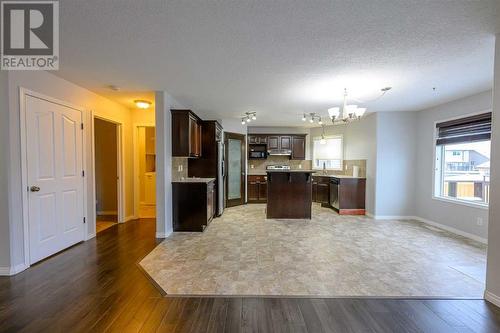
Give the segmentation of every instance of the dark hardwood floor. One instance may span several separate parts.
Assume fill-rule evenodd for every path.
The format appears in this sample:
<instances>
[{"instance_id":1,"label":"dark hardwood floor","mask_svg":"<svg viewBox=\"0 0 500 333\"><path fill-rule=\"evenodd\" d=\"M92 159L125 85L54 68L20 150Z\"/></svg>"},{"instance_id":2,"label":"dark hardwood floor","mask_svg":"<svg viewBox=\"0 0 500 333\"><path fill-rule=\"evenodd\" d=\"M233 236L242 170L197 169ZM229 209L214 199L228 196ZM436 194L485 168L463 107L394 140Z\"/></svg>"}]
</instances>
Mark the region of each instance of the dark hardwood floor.
<instances>
[{"instance_id":1,"label":"dark hardwood floor","mask_svg":"<svg viewBox=\"0 0 500 333\"><path fill-rule=\"evenodd\" d=\"M186 298L163 297L136 264L144 256L160 242L154 238L154 220L142 220L115 226L100 233L96 239L78 245L38 264L17 276L0 278L0 332L150 332L154 331L163 332L496 332L500 331L500 309L482 300L413 300L391 299L326 299L286 298Z\"/></svg>"}]
</instances>

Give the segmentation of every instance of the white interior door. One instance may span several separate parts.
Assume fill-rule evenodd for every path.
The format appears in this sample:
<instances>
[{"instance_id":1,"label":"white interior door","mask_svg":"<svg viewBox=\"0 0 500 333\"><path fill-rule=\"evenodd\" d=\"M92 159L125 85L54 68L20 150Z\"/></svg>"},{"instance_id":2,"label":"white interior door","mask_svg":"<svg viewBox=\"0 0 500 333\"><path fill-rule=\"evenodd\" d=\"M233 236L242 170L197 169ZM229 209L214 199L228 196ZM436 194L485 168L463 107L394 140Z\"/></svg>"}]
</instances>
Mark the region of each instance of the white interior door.
<instances>
[{"instance_id":1,"label":"white interior door","mask_svg":"<svg viewBox=\"0 0 500 333\"><path fill-rule=\"evenodd\" d=\"M81 128L82 118L82 112L78 110L35 97L26 94L26 138L28 197L28 211L30 247L30 264L34 263L83 240L84 234L84 229L82 157L83 153L82 140L83 132Z\"/></svg>"}]
</instances>

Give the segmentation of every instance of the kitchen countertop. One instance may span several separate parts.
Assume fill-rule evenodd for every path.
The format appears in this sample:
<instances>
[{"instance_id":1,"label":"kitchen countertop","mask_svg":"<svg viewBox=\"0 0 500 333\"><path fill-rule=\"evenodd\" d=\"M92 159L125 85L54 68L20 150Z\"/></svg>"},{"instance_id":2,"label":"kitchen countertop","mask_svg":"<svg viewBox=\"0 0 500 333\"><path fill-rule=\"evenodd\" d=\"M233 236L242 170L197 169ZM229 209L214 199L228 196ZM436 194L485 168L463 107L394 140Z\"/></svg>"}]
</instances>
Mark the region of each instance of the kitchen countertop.
<instances>
[{"instance_id":1,"label":"kitchen countertop","mask_svg":"<svg viewBox=\"0 0 500 333\"><path fill-rule=\"evenodd\" d=\"M193 178L190 177L182 179L173 181L171 182L173 183L208 183L216 180L214 179L216 178Z\"/></svg>"},{"instance_id":2,"label":"kitchen countertop","mask_svg":"<svg viewBox=\"0 0 500 333\"><path fill-rule=\"evenodd\" d=\"M313 173L317 171L313 170L299 169L294 169L292 170L266 170L267 173Z\"/></svg>"},{"instance_id":3,"label":"kitchen countertop","mask_svg":"<svg viewBox=\"0 0 500 333\"><path fill-rule=\"evenodd\" d=\"M356 177L348 175L328 175L320 174L316 174L313 176L320 177L336 178L357 179L364 179L367 177ZM320 172L322 171L318 171L316 172Z\"/></svg>"},{"instance_id":4,"label":"kitchen countertop","mask_svg":"<svg viewBox=\"0 0 500 333\"><path fill-rule=\"evenodd\" d=\"M251 176L264 176L268 174L265 172L251 172L246 175Z\"/></svg>"}]
</instances>

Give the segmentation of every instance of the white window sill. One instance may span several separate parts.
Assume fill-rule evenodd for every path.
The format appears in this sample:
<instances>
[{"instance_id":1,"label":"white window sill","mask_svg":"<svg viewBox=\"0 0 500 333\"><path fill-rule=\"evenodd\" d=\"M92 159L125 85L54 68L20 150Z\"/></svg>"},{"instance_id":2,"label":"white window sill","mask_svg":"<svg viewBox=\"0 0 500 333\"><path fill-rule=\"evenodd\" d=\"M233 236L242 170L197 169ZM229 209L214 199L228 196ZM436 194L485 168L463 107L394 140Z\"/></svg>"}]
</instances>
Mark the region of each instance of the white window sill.
<instances>
[{"instance_id":1,"label":"white window sill","mask_svg":"<svg viewBox=\"0 0 500 333\"><path fill-rule=\"evenodd\" d=\"M490 209L488 204L476 203L460 200L449 199L442 197L434 196L433 194L432 198L435 200L444 202L454 204L461 206L466 206L474 208L482 209L486 210Z\"/></svg>"}]
</instances>

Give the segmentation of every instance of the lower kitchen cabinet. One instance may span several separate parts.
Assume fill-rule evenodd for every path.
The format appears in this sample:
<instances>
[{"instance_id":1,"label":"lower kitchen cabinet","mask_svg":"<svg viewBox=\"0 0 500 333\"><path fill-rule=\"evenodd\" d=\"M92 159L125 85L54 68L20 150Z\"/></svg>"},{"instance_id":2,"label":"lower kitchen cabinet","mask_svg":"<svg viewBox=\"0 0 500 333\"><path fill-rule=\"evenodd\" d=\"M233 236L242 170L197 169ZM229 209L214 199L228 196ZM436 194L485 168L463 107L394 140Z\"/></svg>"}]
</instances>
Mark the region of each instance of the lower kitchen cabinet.
<instances>
[{"instance_id":1,"label":"lower kitchen cabinet","mask_svg":"<svg viewBox=\"0 0 500 333\"><path fill-rule=\"evenodd\" d=\"M187 180L172 183L172 195L173 225L174 231L202 232L212 220L215 214L215 180L194 179L194 180L187 179Z\"/></svg>"},{"instance_id":2,"label":"lower kitchen cabinet","mask_svg":"<svg viewBox=\"0 0 500 333\"><path fill-rule=\"evenodd\" d=\"M329 178L325 177L323 177L313 176L312 191L312 200L313 202L317 202L325 205L329 205L329 199L330 191Z\"/></svg>"},{"instance_id":3,"label":"lower kitchen cabinet","mask_svg":"<svg viewBox=\"0 0 500 333\"><path fill-rule=\"evenodd\" d=\"M267 176L261 175L248 175L247 194L249 204L250 203L263 203L267 202Z\"/></svg>"}]
</instances>

